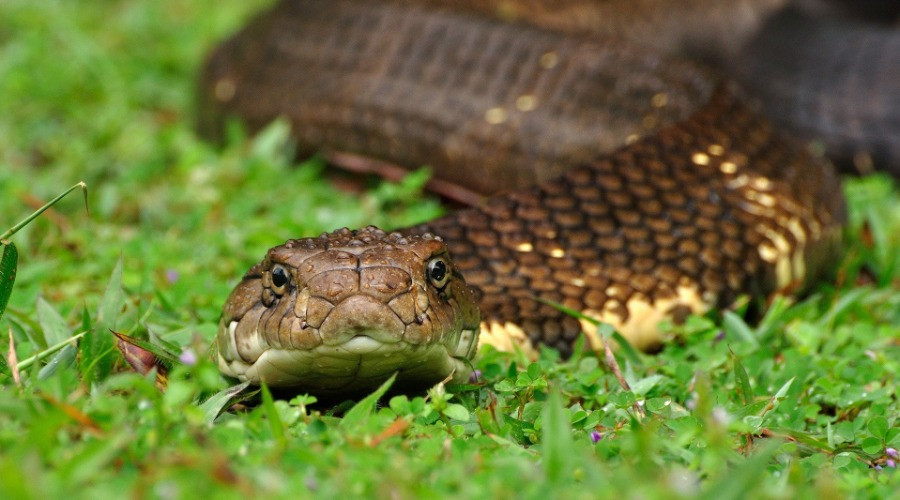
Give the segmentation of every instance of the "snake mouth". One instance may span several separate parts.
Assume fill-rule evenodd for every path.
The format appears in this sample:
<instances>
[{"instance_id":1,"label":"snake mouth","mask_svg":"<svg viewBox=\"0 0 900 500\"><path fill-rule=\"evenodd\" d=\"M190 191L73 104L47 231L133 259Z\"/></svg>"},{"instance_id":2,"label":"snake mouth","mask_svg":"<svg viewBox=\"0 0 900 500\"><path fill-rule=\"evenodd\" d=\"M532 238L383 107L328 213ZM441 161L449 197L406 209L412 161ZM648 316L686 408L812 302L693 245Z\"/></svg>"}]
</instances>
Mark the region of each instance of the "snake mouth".
<instances>
[{"instance_id":1,"label":"snake mouth","mask_svg":"<svg viewBox=\"0 0 900 500\"><path fill-rule=\"evenodd\" d=\"M345 350L349 352L362 355L372 353L377 351L383 347L385 343L378 340L367 334L358 334L345 342L341 347Z\"/></svg>"},{"instance_id":2,"label":"snake mouth","mask_svg":"<svg viewBox=\"0 0 900 500\"><path fill-rule=\"evenodd\" d=\"M472 369L468 359L477 342L477 331L464 330L448 339L447 343L414 344L401 340L393 342L381 341L377 331L362 330L356 332L343 342L331 345L323 344L307 349L268 347L255 360L227 359L219 352L218 363L226 372L241 380L261 381L273 387L290 387L299 392L304 391L323 395L370 391L376 388L393 374L397 373L396 387L427 387L450 377L453 382L466 382ZM233 332L235 321L226 328Z\"/></svg>"}]
</instances>

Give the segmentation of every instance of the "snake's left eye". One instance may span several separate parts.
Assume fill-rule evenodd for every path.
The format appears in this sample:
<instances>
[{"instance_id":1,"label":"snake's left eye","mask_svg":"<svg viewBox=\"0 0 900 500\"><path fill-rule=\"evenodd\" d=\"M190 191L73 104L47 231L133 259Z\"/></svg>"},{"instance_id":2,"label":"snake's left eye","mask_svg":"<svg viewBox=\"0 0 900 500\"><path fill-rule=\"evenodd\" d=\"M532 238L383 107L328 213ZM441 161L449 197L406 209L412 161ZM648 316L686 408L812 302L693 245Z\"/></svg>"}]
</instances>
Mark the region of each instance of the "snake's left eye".
<instances>
[{"instance_id":1,"label":"snake's left eye","mask_svg":"<svg viewBox=\"0 0 900 500\"><path fill-rule=\"evenodd\" d=\"M276 264L271 271L272 281L272 289L276 294L280 295L284 293L290 280L290 273L282 265Z\"/></svg>"},{"instance_id":2,"label":"snake's left eye","mask_svg":"<svg viewBox=\"0 0 900 500\"><path fill-rule=\"evenodd\" d=\"M442 288L448 283L450 278L449 267L444 257L435 257L428 261L426 268L426 274L431 284L440 290Z\"/></svg>"}]
</instances>

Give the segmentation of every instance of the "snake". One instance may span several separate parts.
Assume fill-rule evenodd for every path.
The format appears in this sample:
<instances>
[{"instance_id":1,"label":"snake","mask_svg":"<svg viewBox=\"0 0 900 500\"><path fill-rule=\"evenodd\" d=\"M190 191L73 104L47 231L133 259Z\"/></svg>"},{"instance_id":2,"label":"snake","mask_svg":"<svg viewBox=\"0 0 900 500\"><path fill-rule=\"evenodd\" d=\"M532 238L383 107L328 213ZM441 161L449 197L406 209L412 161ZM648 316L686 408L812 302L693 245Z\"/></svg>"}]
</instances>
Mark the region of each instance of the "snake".
<instances>
[{"instance_id":1,"label":"snake","mask_svg":"<svg viewBox=\"0 0 900 500\"><path fill-rule=\"evenodd\" d=\"M777 125L798 138L820 142L829 157L843 170L867 172L877 167L900 179L900 84L897 79L897 70L900 66L900 30L896 24L900 18L900 2L872 2L873 14L894 22L894 26L859 20L813 16L794 8L783 10L768 19L735 57L730 71L745 88L761 101L765 114Z\"/></svg>"},{"instance_id":2,"label":"snake","mask_svg":"<svg viewBox=\"0 0 900 500\"><path fill-rule=\"evenodd\" d=\"M213 50L200 77L200 129L212 137L228 116L237 116L253 130L280 116L289 119L299 152L345 151L409 167L430 164L436 173L486 195L482 203L415 226L389 231L368 227L290 240L269 250L243 277L226 300L216 337L217 361L223 374L253 383L323 394L344 394L371 390L395 374L397 387L422 388L442 381L467 382L479 344L533 355L543 345L569 356L583 335L591 349L601 350L604 340L596 321L609 324L637 349L653 350L666 340L659 324L731 305L742 295L759 296L797 291L828 269L837 256L845 208L838 176L829 162L771 126L733 83L693 63L614 37L566 34L472 14L394 2L293 0L280 2Z\"/></svg>"}]
</instances>

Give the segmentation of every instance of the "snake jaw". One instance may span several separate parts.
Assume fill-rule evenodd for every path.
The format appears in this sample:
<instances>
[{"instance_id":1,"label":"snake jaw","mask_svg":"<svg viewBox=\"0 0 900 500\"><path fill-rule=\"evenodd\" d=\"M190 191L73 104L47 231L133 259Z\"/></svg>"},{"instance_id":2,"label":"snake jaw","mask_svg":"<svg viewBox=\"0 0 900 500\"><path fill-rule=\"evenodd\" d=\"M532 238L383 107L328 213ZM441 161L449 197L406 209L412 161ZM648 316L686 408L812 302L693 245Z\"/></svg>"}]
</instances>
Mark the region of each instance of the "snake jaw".
<instances>
[{"instance_id":1,"label":"snake jaw","mask_svg":"<svg viewBox=\"0 0 900 500\"><path fill-rule=\"evenodd\" d=\"M480 316L475 295L455 269L442 240L429 235L405 237L395 233L389 235L374 227L356 231L342 230L313 239L292 240L269 251L265 260L253 267L233 291L225 306L217 338L219 367L225 374L247 381L320 393L347 393L373 389L395 372L399 373L397 386L428 387L452 374L454 380L465 381L471 369L468 361L476 352ZM427 276L437 258L453 278ZM274 282L272 270L277 268L280 275Z\"/></svg>"},{"instance_id":2,"label":"snake jaw","mask_svg":"<svg viewBox=\"0 0 900 500\"><path fill-rule=\"evenodd\" d=\"M332 346L345 345L349 342L359 337L367 338L382 344L392 344L400 342L405 329L405 325L390 308L370 297L363 295L356 295L348 298L337 305L322 323L319 329L323 344Z\"/></svg>"}]
</instances>

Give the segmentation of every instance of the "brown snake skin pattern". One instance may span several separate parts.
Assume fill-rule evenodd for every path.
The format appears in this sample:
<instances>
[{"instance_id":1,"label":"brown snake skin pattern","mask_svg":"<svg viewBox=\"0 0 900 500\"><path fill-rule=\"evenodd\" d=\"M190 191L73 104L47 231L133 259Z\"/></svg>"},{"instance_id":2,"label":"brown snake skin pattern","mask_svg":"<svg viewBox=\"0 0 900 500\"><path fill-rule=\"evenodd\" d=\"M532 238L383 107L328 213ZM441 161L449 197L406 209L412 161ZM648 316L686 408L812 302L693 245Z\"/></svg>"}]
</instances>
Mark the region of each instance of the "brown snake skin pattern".
<instances>
[{"instance_id":1,"label":"brown snake skin pattern","mask_svg":"<svg viewBox=\"0 0 900 500\"><path fill-rule=\"evenodd\" d=\"M412 229L443 235L466 282L482 291L483 321L500 325L515 322L531 342L539 341L567 352L584 325L553 308L534 302L534 295L613 323L636 345L645 349L658 342L654 323L663 317L649 312L645 304L674 319L715 306L727 306L741 293L763 294L793 286L816 273L835 254L836 224L843 216L836 179L827 167L813 172L806 151L780 137L757 115L750 112L724 87L691 120L663 130L613 154L568 172L562 178L504 196L491 197L483 207L461 212Z\"/></svg>"},{"instance_id":2,"label":"brown snake skin pattern","mask_svg":"<svg viewBox=\"0 0 900 500\"><path fill-rule=\"evenodd\" d=\"M585 162L687 117L710 98L717 82L705 71L686 61L670 60L614 40L571 37L476 17L370 2L322 2L308 1L283 2L250 24L240 35L225 42L211 57L202 77L203 127L211 136L221 125L222 114L237 114L253 129L261 128L278 116L287 116L294 126L293 132L303 154L325 149L356 152L412 168L429 164L440 177L485 194L528 185L558 176L573 165Z\"/></svg>"},{"instance_id":3,"label":"brown snake skin pattern","mask_svg":"<svg viewBox=\"0 0 900 500\"><path fill-rule=\"evenodd\" d=\"M290 118L301 150L329 149L353 152L407 166L432 165L441 176L485 192L512 190L489 198L484 204L404 231L411 233L428 231L443 237L458 268L480 295L483 340L505 348L543 343L568 352L583 327L593 342L592 328L534 299L551 300L611 323L638 347L648 349L660 341L657 322L731 303L741 293L757 295L799 287L833 258L844 208L838 180L830 166L780 134L741 101L739 91L689 63L668 59L607 38L570 37L463 15L367 2L283 2L216 50L202 76L203 129L214 135L223 116L235 114L257 129L281 114Z\"/></svg>"}]
</instances>

